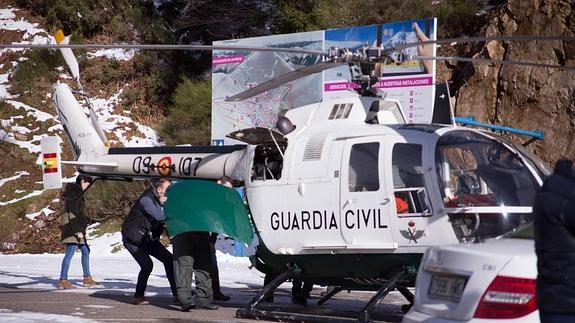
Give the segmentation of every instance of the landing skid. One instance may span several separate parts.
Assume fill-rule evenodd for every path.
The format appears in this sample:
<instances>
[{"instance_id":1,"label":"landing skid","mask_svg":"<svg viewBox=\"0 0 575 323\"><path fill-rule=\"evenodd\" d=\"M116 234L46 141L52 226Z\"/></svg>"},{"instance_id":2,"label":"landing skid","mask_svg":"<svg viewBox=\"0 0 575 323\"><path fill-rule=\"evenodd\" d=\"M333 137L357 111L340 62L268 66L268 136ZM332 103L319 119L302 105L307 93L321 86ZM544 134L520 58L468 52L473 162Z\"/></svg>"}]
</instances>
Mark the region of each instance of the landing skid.
<instances>
[{"instance_id":1,"label":"landing skid","mask_svg":"<svg viewBox=\"0 0 575 323\"><path fill-rule=\"evenodd\" d=\"M256 319L261 317L256 314L262 312L267 312L265 311L257 310L256 307L259 304L265 299L271 296L277 287L288 280L294 277L296 273L296 269L292 267L286 271L282 273L276 277L269 283L263 287L262 291L257 294L250 302L246 308L238 309L236 313L236 317L241 318L249 318Z\"/></svg>"},{"instance_id":2,"label":"landing skid","mask_svg":"<svg viewBox=\"0 0 575 323\"><path fill-rule=\"evenodd\" d=\"M298 269L292 267L276 277L259 292L250 302L246 308L237 309L236 317L256 320L261 319L280 321L319 322L342 322L341 318L318 315L265 310L256 308L261 302L271 296L277 287L297 275ZM379 288L377 292L368 302L361 311L358 320L361 322L369 322L371 315L377 305L382 300L392 291L397 289L411 304L402 306L402 312L408 310L413 304L413 295L402 283L412 275L414 275L414 269L406 268L394 276ZM345 288L337 286L331 290L316 303L321 305Z\"/></svg>"},{"instance_id":3,"label":"landing skid","mask_svg":"<svg viewBox=\"0 0 575 323\"><path fill-rule=\"evenodd\" d=\"M255 309L251 310L245 309L239 309L236 313L236 317L241 318L259 320L269 320L281 322L291 321L294 322L328 322L337 323L348 322L351 320L344 320L341 318L335 317L314 315L310 314L294 313L275 311L271 311Z\"/></svg>"},{"instance_id":4,"label":"landing skid","mask_svg":"<svg viewBox=\"0 0 575 323\"><path fill-rule=\"evenodd\" d=\"M406 297L411 304L413 303L413 294L403 286L398 286L400 282L408 278L412 274L409 269L405 269L394 276L381 286L376 294L370 300L365 306L360 313L359 322L370 322L370 316L373 311L378 303L389 294L389 292L397 288L405 298L405 292L409 293L410 297Z\"/></svg>"},{"instance_id":5,"label":"landing skid","mask_svg":"<svg viewBox=\"0 0 575 323\"><path fill-rule=\"evenodd\" d=\"M332 297L338 293L343 290L343 288L339 286L335 286L337 287L334 287L325 295L319 300L318 299L317 305L321 305L323 304Z\"/></svg>"}]
</instances>

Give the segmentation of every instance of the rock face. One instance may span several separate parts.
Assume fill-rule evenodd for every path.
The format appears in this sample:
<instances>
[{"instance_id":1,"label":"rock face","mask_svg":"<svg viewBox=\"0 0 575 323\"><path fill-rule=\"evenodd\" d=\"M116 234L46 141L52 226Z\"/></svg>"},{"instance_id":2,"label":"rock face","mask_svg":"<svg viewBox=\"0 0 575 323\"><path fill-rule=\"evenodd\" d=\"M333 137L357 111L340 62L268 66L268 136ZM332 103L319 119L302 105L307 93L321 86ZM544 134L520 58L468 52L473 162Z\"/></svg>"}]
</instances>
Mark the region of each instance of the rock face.
<instances>
[{"instance_id":1,"label":"rock face","mask_svg":"<svg viewBox=\"0 0 575 323\"><path fill-rule=\"evenodd\" d=\"M511 65L483 65L476 64L467 66L461 72L454 75L454 80L461 85L456 91L456 116L474 116L480 121L504 125L529 130L541 130L545 132L545 140L533 142L527 146L551 166L560 157L575 159L575 72L562 70ZM485 36L518 35L549 35L575 37L575 0L509 0L491 20L485 31ZM508 42L492 41L479 48L474 57L511 60L575 66L575 42L551 41ZM529 137L509 136L517 142L527 143Z\"/></svg>"}]
</instances>

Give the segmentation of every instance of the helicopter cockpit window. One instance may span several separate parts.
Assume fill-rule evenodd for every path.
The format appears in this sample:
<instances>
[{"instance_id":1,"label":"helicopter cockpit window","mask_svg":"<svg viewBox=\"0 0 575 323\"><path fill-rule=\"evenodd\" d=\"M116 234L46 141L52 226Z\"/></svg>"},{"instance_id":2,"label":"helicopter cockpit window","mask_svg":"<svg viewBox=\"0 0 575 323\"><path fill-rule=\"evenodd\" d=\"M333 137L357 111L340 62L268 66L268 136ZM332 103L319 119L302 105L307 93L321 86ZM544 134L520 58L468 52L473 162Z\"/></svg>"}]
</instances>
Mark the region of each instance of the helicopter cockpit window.
<instances>
[{"instance_id":1,"label":"helicopter cockpit window","mask_svg":"<svg viewBox=\"0 0 575 323\"><path fill-rule=\"evenodd\" d=\"M445 207L472 206L531 206L536 192L539 186L536 179L516 153L499 142L472 132L460 132L444 135L438 142L436 153L436 165Z\"/></svg>"},{"instance_id":2,"label":"helicopter cockpit window","mask_svg":"<svg viewBox=\"0 0 575 323\"><path fill-rule=\"evenodd\" d=\"M417 144L400 144L394 146L392 154L392 173L397 216L429 216L432 214L424 183L424 177L422 171L422 146Z\"/></svg>"},{"instance_id":3,"label":"helicopter cockpit window","mask_svg":"<svg viewBox=\"0 0 575 323\"><path fill-rule=\"evenodd\" d=\"M355 144L351 148L349 166L349 177L348 186L350 192L373 191L379 190L379 176L378 165L379 149L380 145L376 142Z\"/></svg>"},{"instance_id":4,"label":"helicopter cockpit window","mask_svg":"<svg viewBox=\"0 0 575 323\"><path fill-rule=\"evenodd\" d=\"M539 186L537 179L525 164L515 150L510 149L500 141L469 131L459 131L445 134L439 139L436 150L436 168L439 180L440 189L449 218L457 238L462 242L501 236L516 229L532 220L531 206Z\"/></svg>"}]
</instances>

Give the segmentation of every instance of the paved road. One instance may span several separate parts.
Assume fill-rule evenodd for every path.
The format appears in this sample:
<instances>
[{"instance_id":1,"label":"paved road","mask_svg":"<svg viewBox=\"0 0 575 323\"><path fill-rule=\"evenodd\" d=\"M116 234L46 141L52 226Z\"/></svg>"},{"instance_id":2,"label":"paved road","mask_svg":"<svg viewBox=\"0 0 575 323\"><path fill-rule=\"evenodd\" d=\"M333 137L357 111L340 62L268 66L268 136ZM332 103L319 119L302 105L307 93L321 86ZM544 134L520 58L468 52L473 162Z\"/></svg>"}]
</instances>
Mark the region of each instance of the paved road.
<instances>
[{"instance_id":1,"label":"paved road","mask_svg":"<svg viewBox=\"0 0 575 323\"><path fill-rule=\"evenodd\" d=\"M214 322L254 322L253 320L239 319L235 317L237 309L245 306L256 293L255 289L229 290L225 291L234 298L229 302L220 303L221 307L218 311L194 310L187 312L181 312L177 306L172 305L172 299L166 295L161 295L150 297L150 305L131 305L132 295L127 293L108 289L96 290L92 293L88 293L84 290L78 291L62 291L14 288L0 286L0 309L9 310L13 313L26 312L58 314L79 317L101 322ZM342 292L322 306L317 306L314 300L306 307L291 304L287 288L276 293L275 303L262 304L261 308L270 311L292 312L319 315L328 315L334 318L339 318L343 321L350 321L357 318L357 314L373 293L369 292ZM380 304L371 318L380 321L398 322L401 318L400 305L406 302L397 294L391 294L384 304ZM311 296L317 299L323 289L315 288Z\"/></svg>"}]
</instances>

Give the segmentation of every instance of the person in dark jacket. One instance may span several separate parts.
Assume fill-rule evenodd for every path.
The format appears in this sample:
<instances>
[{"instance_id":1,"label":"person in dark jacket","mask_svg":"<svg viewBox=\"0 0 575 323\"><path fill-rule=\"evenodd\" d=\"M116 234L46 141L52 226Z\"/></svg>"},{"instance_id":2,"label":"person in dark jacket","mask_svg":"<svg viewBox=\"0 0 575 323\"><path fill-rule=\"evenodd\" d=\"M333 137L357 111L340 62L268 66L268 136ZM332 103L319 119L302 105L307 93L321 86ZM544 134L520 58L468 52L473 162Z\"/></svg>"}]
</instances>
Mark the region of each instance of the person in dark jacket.
<instances>
[{"instance_id":1,"label":"person in dark jacket","mask_svg":"<svg viewBox=\"0 0 575 323\"><path fill-rule=\"evenodd\" d=\"M66 184L62 197L64 204L64 212L61 217L61 242L66 245L65 255L61 267L60 278L58 284L58 289L70 289L75 288L68 279L68 273L71 261L77 248L79 248L82 254L81 261L83 272L83 287L95 287L100 286L91 276L89 266L89 255L90 251L86 241L86 231L87 223L84 211L85 202L82 193L89 186L92 181L91 177L82 174L77 176L75 183L70 183Z\"/></svg>"},{"instance_id":2,"label":"person in dark jacket","mask_svg":"<svg viewBox=\"0 0 575 323\"><path fill-rule=\"evenodd\" d=\"M212 303L213 299L212 281L210 273L213 269L209 241L210 233L202 231L192 231L180 233L172 237L172 244L174 255L174 268L175 272L178 298L181 304L182 311L188 311L194 308L212 310L216 310L220 307ZM195 289L192 291L192 272L195 279Z\"/></svg>"},{"instance_id":3,"label":"person in dark jacket","mask_svg":"<svg viewBox=\"0 0 575 323\"><path fill-rule=\"evenodd\" d=\"M212 232L209 238L209 243L211 258L211 266L210 274L212 281L213 300L220 301L227 301L231 299L230 297L222 293L221 288L219 276L219 269L217 263L216 248L215 246L217 241L218 233ZM233 183L231 178L227 176L224 176L218 180L217 183L224 186L228 188L233 188Z\"/></svg>"},{"instance_id":4,"label":"person in dark jacket","mask_svg":"<svg viewBox=\"0 0 575 323\"><path fill-rule=\"evenodd\" d=\"M575 175L573 161L561 160L555 164L554 173L546 179L542 188L536 197L534 208L535 219L534 224L535 248L537 256L538 275L537 280L537 299L541 322L545 323L564 322L575 322Z\"/></svg>"},{"instance_id":5,"label":"person in dark jacket","mask_svg":"<svg viewBox=\"0 0 575 323\"><path fill-rule=\"evenodd\" d=\"M177 295L175 286L172 254L165 248L159 240L164 228L163 223L165 217L163 206L167 198L165 194L171 183L168 179L162 179L152 182L151 187L144 192L132 207L122 226L122 236L123 244L137 262L141 268L138 277L133 304L138 305L149 304L148 300L144 297L148 279L153 269L153 263L150 255L163 263L173 296L175 301Z\"/></svg>"}]
</instances>

